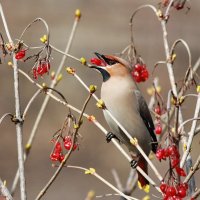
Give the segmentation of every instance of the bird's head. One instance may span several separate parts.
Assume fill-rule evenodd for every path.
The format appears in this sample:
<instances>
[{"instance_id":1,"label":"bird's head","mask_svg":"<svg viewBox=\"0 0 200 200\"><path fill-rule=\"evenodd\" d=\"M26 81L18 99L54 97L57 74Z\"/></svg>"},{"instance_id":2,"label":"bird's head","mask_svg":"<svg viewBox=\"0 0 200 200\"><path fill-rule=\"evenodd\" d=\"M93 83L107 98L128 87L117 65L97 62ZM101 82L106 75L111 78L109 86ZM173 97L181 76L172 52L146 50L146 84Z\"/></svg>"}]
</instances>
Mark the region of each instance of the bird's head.
<instances>
[{"instance_id":1,"label":"bird's head","mask_svg":"<svg viewBox=\"0 0 200 200\"><path fill-rule=\"evenodd\" d=\"M111 77L117 76L121 76L121 77L125 76L130 73L129 70L128 66L129 66L128 62L123 59L116 56L110 55L103 55L95 52L95 54L99 60L100 60L102 64L99 66L100 65L95 66L91 66L91 68L97 69L102 75L103 79L104 82L108 80Z\"/></svg>"}]
</instances>

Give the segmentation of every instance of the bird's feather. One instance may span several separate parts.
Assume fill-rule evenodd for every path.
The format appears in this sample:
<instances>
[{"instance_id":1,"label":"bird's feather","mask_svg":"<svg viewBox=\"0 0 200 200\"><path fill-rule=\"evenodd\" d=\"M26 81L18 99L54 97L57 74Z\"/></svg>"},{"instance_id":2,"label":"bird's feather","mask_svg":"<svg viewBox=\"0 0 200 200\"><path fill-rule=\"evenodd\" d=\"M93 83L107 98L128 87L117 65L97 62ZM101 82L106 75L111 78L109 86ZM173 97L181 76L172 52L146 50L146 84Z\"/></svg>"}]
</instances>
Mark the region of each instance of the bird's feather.
<instances>
[{"instance_id":1,"label":"bird's feather","mask_svg":"<svg viewBox=\"0 0 200 200\"><path fill-rule=\"evenodd\" d=\"M155 154L157 147L158 144L156 136L154 132L154 128L155 129L153 121L149 110L145 100L143 96L141 94L139 90L134 90L134 92L136 96L138 104L138 109L139 113L145 124L151 136L152 140L152 150Z\"/></svg>"}]
</instances>

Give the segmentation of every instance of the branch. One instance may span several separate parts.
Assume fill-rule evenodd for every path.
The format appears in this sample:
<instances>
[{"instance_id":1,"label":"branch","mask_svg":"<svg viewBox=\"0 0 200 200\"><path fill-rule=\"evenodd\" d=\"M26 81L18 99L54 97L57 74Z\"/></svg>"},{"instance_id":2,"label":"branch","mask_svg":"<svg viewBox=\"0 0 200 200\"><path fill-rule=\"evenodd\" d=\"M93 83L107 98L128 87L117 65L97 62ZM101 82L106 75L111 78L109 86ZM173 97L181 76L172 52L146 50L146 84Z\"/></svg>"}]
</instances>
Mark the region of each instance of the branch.
<instances>
[{"instance_id":1,"label":"branch","mask_svg":"<svg viewBox=\"0 0 200 200\"><path fill-rule=\"evenodd\" d=\"M199 155L193 167L191 168L189 173L183 182L183 183L187 183L198 169L199 169L200 161L200 155Z\"/></svg>"},{"instance_id":2,"label":"branch","mask_svg":"<svg viewBox=\"0 0 200 200\"><path fill-rule=\"evenodd\" d=\"M77 169L85 171L85 174L89 174L93 175L98 179L104 183L106 185L122 196L126 199L129 200L140 200L133 197L128 196L126 195L115 187L110 183L107 181L102 177L98 174L96 173L95 169L91 168L89 169L77 166L73 166L69 165L66 167L70 168Z\"/></svg>"},{"instance_id":3,"label":"branch","mask_svg":"<svg viewBox=\"0 0 200 200\"><path fill-rule=\"evenodd\" d=\"M188 155L190 152L190 150L192 142L194 136L195 130L197 124L197 120L193 120L193 122L189 133L189 137L187 143L187 148L183 155L180 163L180 164L181 169L184 165ZM195 112L194 115L194 119L198 118L199 113L200 109L200 92L199 92L197 101L196 106Z\"/></svg>"},{"instance_id":4,"label":"branch","mask_svg":"<svg viewBox=\"0 0 200 200\"><path fill-rule=\"evenodd\" d=\"M6 199L7 200L13 200L13 198L5 185L2 181L0 177L0 194L2 194Z\"/></svg>"}]
</instances>

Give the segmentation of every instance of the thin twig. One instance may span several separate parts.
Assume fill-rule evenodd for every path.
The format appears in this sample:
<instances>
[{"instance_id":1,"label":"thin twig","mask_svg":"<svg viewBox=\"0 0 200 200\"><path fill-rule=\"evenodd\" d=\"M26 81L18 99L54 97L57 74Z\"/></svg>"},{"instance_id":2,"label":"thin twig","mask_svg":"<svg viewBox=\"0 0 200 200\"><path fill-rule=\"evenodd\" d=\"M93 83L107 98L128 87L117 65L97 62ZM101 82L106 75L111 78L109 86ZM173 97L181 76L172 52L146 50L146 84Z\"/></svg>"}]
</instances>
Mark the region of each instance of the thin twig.
<instances>
[{"instance_id":1,"label":"thin twig","mask_svg":"<svg viewBox=\"0 0 200 200\"><path fill-rule=\"evenodd\" d=\"M200 187L197 191L196 189L196 192L194 192L189 200L193 199L197 199L197 198L200 194Z\"/></svg>"},{"instance_id":2,"label":"thin twig","mask_svg":"<svg viewBox=\"0 0 200 200\"><path fill-rule=\"evenodd\" d=\"M116 170L117 169L112 169L112 171L111 171L115 181L117 188L121 191L123 191L123 187L118 174Z\"/></svg>"},{"instance_id":3,"label":"thin twig","mask_svg":"<svg viewBox=\"0 0 200 200\"><path fill-rule=\"evenodd\" d=\"M186 183L189 181L194 174L199 168L200 162L200 155L199 155L193 167L191 168L189 173L183 182Z\"/></svg>"},{"instance_id":4,"label":"thin twig","mask_svg":"<svg viewBox=\"0 0 200 200\"><path fill-rule=\"evenodd\" d=\"M0 194L2 194L6 199L7 200L13 200L13 198L10 193L9 191L1 179L0 177Z\"/></svg>"},{"instance_id":5,"label":"thin twig","mask_svg":"<svg viewBox=\"0 0 200 200\"><path fill-rule=\"evenodd\" d=\"M108 186L116 192L125 198L125 199L130 200L140 200L133 197L131 197L126 195L115 187L110 183L107 181L94 170L92 173L89 174L93 175L98 179ZM70 168L77 169L85 171L86 172L91 170L89 169L77 166L73 166L69 165L66 167Z\"/></svg>"},{"instance_id":6,"label":"thin twig","mask_svg":"<svg viewBox=\"0 0 200 200\"><path fill-rule=\"evenodd\" d=\"M39 94L40 94L42 90L40 88L39 91L38 89L29 101L25 109L24 110L23 114L22 119L25 120L25 118L29 109L31 105Z\"/></svg>"},{"instance_id":7,"label":"thin twig","mask_svg":"<svg viewBox=\"0 0 200 200\"><path fill-rule=\"evenodd\" d=\"M187 143L187 148L183 155L180 163L180 167L183 167L187 158L187 157L190 152L191 145L193 140L194 135L196 126L197 124L197 120L193 120L193 122L189 133L189 137ZM197 104L196 102L196 107L194 115L194 119L198 118L198 117L200 110L200 92L198 95Z\"/></svg>"},{"instance_id":8,"label":"thin twig","mask_svg":"<svg viewBox=\"0 0 200 200\"><path fill-rule=\"evenodd\" d=\"M4 119L8 116L10 116L12 120L13 116L13 114L9 113L5 113L0 119L0 125Z\"/></svg>"}]
</instances>

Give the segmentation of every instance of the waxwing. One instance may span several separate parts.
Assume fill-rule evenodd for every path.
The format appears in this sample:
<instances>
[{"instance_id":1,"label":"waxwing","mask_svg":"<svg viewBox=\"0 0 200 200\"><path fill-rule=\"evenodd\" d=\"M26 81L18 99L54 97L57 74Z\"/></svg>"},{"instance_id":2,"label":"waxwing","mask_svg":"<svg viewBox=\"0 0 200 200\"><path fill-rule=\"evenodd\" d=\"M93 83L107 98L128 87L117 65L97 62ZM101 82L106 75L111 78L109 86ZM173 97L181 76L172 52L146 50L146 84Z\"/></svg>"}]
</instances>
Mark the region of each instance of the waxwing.
<instances>
[{"instance_id":1,"label":"waxwing","mask_svg":"<svg viewBox=\"0 0 200 200\"><path fill-rule=\"evenodd\" d=\"M121 58L114 56L102 55L98 53L95 53L97 57L101 60L101 66L92 66L91 68L97 69L101 74L103 78L103 82L101 88L101 98L104 102L106 107L111 113L122 125L131 136L137 138L139 144L147 156L151 150L155 153L157 148L157 140L156 136L154 132L154 126L152 118L149 110L145 100L133 79L131 75L130 68L128 62ZM137 163L138 166L142 168L144 172L148 174L147 162L134 146L130 142L130 140L125 134L104 110L104 115L107 122L112 132L107 135L107 141L110 141L112 137L116 137L119 141L127 147L133 159L133 164ZM138 172L138 181L142 188L146 187L150 183Z\"/></svg>"}]
</instances>

